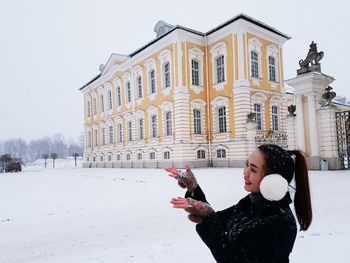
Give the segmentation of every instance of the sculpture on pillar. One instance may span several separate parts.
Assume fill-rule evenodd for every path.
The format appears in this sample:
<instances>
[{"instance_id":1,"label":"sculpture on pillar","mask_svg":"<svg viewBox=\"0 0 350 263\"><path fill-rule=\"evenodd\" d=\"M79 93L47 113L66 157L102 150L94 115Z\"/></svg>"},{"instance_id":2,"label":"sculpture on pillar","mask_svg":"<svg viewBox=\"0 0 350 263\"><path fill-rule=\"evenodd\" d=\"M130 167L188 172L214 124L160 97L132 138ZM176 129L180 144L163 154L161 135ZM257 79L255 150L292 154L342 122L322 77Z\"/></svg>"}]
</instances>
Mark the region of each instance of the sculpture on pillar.
<instances>
[{"instance_id":1,"label":"sculpture on pillar","mask_svg":"<svg viewBox=\"0 0 350 263\"><path fill-rule=\"evenodd\" d=\"M287 116L295 117L297 115L295 113L296 109L296 105L291 105L287 107L289 114Z\"/></svg>"},{"instance_id":2,"label":"sculpture on pillar","mask_svg":"<svg viewBox=\"0 0 350 263\"><path fill-rule=\"evenodd\" d=\"M332 101L336 95L336 94L333 90L332 92L333 88L330 86L329 86L324 90L326 91L323 95L322 93L322 98L326 101L323 101L321 105L324 106L330 106L332 105Z\"/></svg>"},{"instance_id":3,"label":"sculpture on pillar","mask_svg":"<svg viewBox=\"0 0 350 263\"><path fill-rule=\"evenodd\" d=\"M297 75L305 74L305 73L317 71L315 72L321 72L321 66L319 62L323 58L324 54L323 50L319 52L317 50L317 45L313 40L309 47L309 51L305 59L304 60L302 59L299 61L300 69L297 70Z\"/></svg>"}]
</instances>

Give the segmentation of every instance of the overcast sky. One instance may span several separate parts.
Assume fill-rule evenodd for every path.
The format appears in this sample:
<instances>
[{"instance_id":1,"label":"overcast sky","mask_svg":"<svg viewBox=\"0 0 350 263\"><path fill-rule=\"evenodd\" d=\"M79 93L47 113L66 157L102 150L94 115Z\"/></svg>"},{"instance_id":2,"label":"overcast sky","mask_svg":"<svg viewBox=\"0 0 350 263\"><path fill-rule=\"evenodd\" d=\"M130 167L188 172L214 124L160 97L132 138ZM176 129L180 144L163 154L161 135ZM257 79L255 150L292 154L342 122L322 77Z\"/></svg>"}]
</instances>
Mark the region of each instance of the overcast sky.
<instances>
[{"instance_id":1,"label":"overcast sky","mask_svg":"<svg viewBox=\"0 0 350 263\"><path fill-rule=\"evenodd\" d=\"M321 62L323 73L332 76L336 79L332 85L338 95L342 95L350 99L350 88L346 79L349 69L350 54L349 47L350 40L348 15L349 5L346 0L321 1L307 0L283 1L279 0L221 1L186 0L166 1L155 0L139 1L95 0L59 0L55 1L45 0L0 0L0 141L8 138L19 137L29 140L60 132L67 138L77 139L83 128L83 96L78 89L99 73L98 68L101 63L106 63L111 53L129 54L155 38L154 27L158 20L163 20L174 25L179 24L202 32L206 32L236 15L242 12L272 26L292 37L284 46L284 79L295 77L299 59L305 58L312 39L317 43L319 51L325 51L325 56Z\"/></svg>"}]
</instances>

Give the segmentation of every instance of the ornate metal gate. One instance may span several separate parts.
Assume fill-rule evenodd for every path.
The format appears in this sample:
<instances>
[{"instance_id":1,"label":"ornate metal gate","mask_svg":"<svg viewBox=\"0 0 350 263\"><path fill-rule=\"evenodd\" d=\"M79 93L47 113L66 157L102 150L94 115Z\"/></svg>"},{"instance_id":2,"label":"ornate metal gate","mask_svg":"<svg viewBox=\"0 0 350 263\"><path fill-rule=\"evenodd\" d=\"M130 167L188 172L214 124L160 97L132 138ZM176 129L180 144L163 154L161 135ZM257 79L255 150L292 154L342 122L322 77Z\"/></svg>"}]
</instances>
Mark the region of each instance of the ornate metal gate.
<instances>
[{"instance_id":1,"label":"ornate metal gate","mask_svg":"<svg viewBox=\"0 0 350 263\"><path fill-rule=\"evenodd\" d=\"M338 148L338 152L341 162L342 169L350 169L350 111L345 111L347 112L337 112L336 115L336 122L337 136Z\"/></svg>"}]
</instances>

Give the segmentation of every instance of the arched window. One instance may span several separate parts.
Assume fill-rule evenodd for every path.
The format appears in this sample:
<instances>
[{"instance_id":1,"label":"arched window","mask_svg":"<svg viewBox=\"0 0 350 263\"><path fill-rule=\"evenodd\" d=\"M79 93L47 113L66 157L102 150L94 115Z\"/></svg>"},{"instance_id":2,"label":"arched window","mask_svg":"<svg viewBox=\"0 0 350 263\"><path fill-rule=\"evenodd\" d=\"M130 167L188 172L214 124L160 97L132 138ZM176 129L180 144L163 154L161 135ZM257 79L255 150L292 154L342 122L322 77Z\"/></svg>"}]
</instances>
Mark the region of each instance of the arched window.
<instances>
[{"instance_id":1,"label":"arched window","mask_svg":"<svg viewBox=\"0 0 350 263\"><path fill-rule=\"evenodd\" d=\"M108 92L108 108L109 110L112 109L112 93L110 89Z\"/></svg>"},{"instance_id":2,"label":"arched window","mask_svg":"<svg viewBox=\"0 0 350 263\"><path fill-rule=\"evenodd\" d=\"M90 117L91 115L91 110L90 99L87 99L87 117Z\"/></svg>"},{"instance_id":3,"label":"arched window","mask_svg":"<svg viewBox=\"0 0 350 263\"><path fill-rule=\"evenodd\" d=\"M93 115L96 115L97 113L97 102L96 98L93 98L93 106L92 104L93 110Z\"/></svg>"},{"instance_id":4,"label":"arched window","mask_svg":"<svg viewBox=\"0 0 350 263\"><path fill-rule=\"evenodd\" d=\"M128 153L126 156L126 160L131 160L131 155Z\"/></svg>"},{"instance_id":5,"label":"arched window","mask_svg":"<svg viewBox=\"0 0 350 263\"><path fill-rule=\"evenodd\" d=\"M203 150L198 150L197 153L197 159L205 159L205 151Z\"/></svg>"},{"instance_id":6,"label":"arched window","mask_svg":"<svg viewBox=\"0 0 350 263\"><path fill-rule=\"evenodd\" d=\"M128 141L132 141L132 121L129 121L128 124Z\"/></svg>"},{"instance_id":7,"label":"arched window","mask_svg":"<svg viewBox=\"0 0 350 263\"><path fill-rule=\"evenodd\" d=\"M156 115L152 115L151 118L151 137L153 138L157 137L157 117Z\"/></svg>"},{"instance_id":8,"label":"arched window","mask_svg":"<svg viewBox=\"0 0 350 263\"><path fill-rule=\"evenodd\" d=\"M112 156L110 155L108 155L108 161L111 162L112 160Z\"/></svg>"},{"instance_id":9,"label":"arched window","mask_svg":"<svg viewBox=\"0 0 350 263\"><path fill-rule=\"evenodd\" d=\"M164 87L162 88L166 88L170 87L170 64L171 63L167 62L163 65L164 83L163 82Z\"/></svg>"},{"instance_id":10,"label":"arched window","mask_svg":"<svg viewBox=\"0 0 350 263\"><path fill-rule=\"evenodd\" d=\"M127 81L126 86L126 102L129 103L131 102L131 88L130 81Z\"/></svg>"},{"instance_id":11,"label":"arched window","mask_svg":"<svg viewBox=\"0 0 350 263\"><path fill-rule=\"evenodd\" d=\"M201 111L197 109L194 109L193 112L193 116L194 130L194 134L202 134L202 120Z\"/></svg>"},{"instance_id":12,"label":"arched window","mask_svg":"<svg viewBox=\"0 0 350 263\"><path fill-rule=\"evenodd\" d=\"M106 143L106 133L105 128L103 128L101 129L102 137L102 145L105 145Z\"/></svg>"},{"instance_id":13,"label":"arched window","mask_svg":"<svg viewBox=\"0 0 350 263\"><path fill-rule=\"evenodd\" d=\"M272 124L272 129L275 131L279 130L279 124L278 111L278 107L276 106L272 106L271 108Z\"/></svg>"},{"instance_id":14,"label":"arched window","mask_svg":"<svg viewBox=\"0 0 350 263\"><path fill-rule=\"evenodd\" d=\"M96 162L96 156L93 156L93 162Z\"/></svg>"},{"instance_id":15,"label":"arched window","mask_svg":"<svg viewBox=\"0 0 350 263\"><path fill-rule=\"evenodd\" d=\"M137 159L140 160L142 160L142 153L138 153L137 155Z\"/></svg>"},{"instance_id":16,"label":"arched window","mask_svg":"<svg viewBox=\"0 0 350 263\"><path fill-rule=\"evenodd\" d=\"M166 128L165 135L168 136L172 134L172 126L171 111L169 111L165 113L165 126Z\"/></svg>"},{"instance_id":17,"label":"arched window","mask_svg":"<svg viewBox=\"0 0 350 263\"><path fill-rule=\"evenodd\" d=\"M137 79L138 97L138 98L142 98L143 97L142 86L142 80L141 76L138 76Z\"/></svg>"},{"instance_id":18,"label":"arched window","mask_svg":"<svg viewBox=\"0 0 350 263\"><path fill-rule=\"evenodd\" d=\"M223 133L227 132L226 121L226 108L225 106L223 107L218 108L218 119L219 133Z\"/></svg>"},{"instance_id":19,"label":"arched window","mask_svg":"<svg viewBox=\"0 0 350 263\"><path fill-rule=\"evenodd\" d=\"M217 81L216 83L224 82L225 80L225 70L224 55L223 55L216 57L216 73Z\"/></svg>"},{"instance_id":20,"label":"arched window","mask_svg":"<svg viewBox=\"0 0 350 263\"><path fill-rule=\"evenodd\" d=\"M255 51L251 51L251 77L255 78L259 78L259 62L258 53Z\"/></svg>"},{"instance_id":21,"label":"arched window","mask_svg":"<svg viewBox=\"0 0 350 263\"><path fill-rule=\"evenodd\" d=\"M276 79L276 62L274 57L273 56L269 56L268 58L269 64L269 79L270 81L274 81L275 83Z\"/></svg>"},{"instance_id":22,"label":"arched window","mask_svg":"<svg viewBox=\"0 0 350 263\"><path fill-rule=\"evenodd\" d=\"M117 125L118 139L118 143L121 143L123 140L123 130L122 123L118 123Z\"/></svg>"},{"instance_id":23,"label":"arched window","mask_svg":"<svg viewBox=\"0 0 350 263\"><path fill-rule=\"evenodd\" d=\"M117 102L117 106L121 106L121 90L120 86L117 86L116 88Z\"/></svg>"},{"instance_id":24,"label":"arched window","mask_svg":"<svg viewBox=\"0 0 350 263\"><path fill-rule=\"evenodd\" d=\"M226 158L226 150L224 149L218 149L217 152L217 158Z\"/></svg>"},{"instance_id":25,"label":"arched window","mask_svg":"<svg viewBox=\"0 0 350 263\"><path fill-rule=\"evenodd\" d=\"M199 86L199 62L197 60L193 59L192 59L191 63L192 71L192 85L197 86Z\"/></svg>"},{"instance_id":26,"label":"arched window","mask_svg":"<svg viewBox=\"0 0 350 263\"><path fill-rule=\"evenodd\" d=\"M170 159L170 152L169 151L165 151L164 154L164 159Z\"/></svg>"},{"instance_id":27,"label":"arched window","mask_svg":"<svg viewBox=\"0 0 350 263\"><path fill-rule=\"evenodd\" d=\"M121 157L118 153L117 158L117 160L120 161Z\"/></svg>"},{"instance_id":28,"label":"arched window","mask_svg":"<svg viewBox=\"0 0 350 263\"><path fill-rule=\"evenodd\" d=\"M255 121L257 125L257 130L261 131L262 129L262 111L261 104L255 103L254 104L254 112L253 112L255 115Z\"/></svg>"},{"instance_id":29,"label":"arched window","mask_svg":"<svg viewBox=\"0 0 350 263\"><path fill-rule=\"evenodd\" d=\"M112 144L114 143L114 130L112 125L110 126L109 127L109 143Z\"/></svg>"},{"instance_id":30,"label":"arched window","mask_svg":"<svg viewBox=\"0 0 350 263\"><path fill-rule=\"evenodd\" d=\"M144 119L142 118L140 119L139 120L139 138L140 140L144 139Z\"/></svg>"},{"instance_id":31,"label":"arched window","mask_svg":"<svg viewBox=\"0 0 350 263\"><path fill-rule=\"evenodd\" d=\"M150 159L153 160L155 159L155 152L150 152Z\"/></svg>"},{"instance_id":32,"label":"arched window","mask_svg":"<svg viewBox=\"0 0 350 263\"><path fill-rule=\"evenodd\" d=\"M102 93L100 96L100 112L104 112L104 97Z\"/></svg>"},{"instance_id":33,"label":"arched window","mask_svg":"<svg viewBox=\"0 0 350 263\"><path fill-rule=\"evenodd\" d=\"M154 94L156 91L156 86L155 71L154 69L151 69L149 73L149 87L150 91L149 89L150 94Z\"/></svg>"}]
</instances>

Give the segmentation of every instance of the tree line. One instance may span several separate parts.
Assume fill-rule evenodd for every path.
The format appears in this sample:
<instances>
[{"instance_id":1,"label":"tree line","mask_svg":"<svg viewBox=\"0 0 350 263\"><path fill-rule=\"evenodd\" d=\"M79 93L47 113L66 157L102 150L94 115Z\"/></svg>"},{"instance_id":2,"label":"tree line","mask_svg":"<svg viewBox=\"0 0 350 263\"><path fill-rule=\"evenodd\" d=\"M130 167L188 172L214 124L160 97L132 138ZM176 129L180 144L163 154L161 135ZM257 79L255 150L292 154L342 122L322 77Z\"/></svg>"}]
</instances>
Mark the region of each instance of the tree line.
<instances>
[{"instance_id":1,"label":"tree line","mask_svg":"<svg viewBox=\"0 0 350 263\"><path fill-rule=\"evenodd\" d=\"M55 158L65 158L69 156L74 156L74 154L83 154L83 138L81 134L78 142L71 140L67 141L62 134L59 133L52 136L48 136L40 139L33 139L27 143L24 139L20 138L13 138L6 140L0 142L0 155L8 154L12 157L20 158L23 163L30 163L38 159L42 158L46 155L50 156L54 153Z\"/></svg>"}]
</instances>

